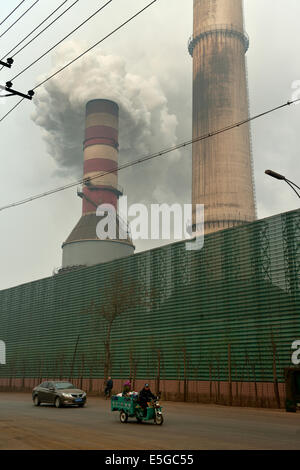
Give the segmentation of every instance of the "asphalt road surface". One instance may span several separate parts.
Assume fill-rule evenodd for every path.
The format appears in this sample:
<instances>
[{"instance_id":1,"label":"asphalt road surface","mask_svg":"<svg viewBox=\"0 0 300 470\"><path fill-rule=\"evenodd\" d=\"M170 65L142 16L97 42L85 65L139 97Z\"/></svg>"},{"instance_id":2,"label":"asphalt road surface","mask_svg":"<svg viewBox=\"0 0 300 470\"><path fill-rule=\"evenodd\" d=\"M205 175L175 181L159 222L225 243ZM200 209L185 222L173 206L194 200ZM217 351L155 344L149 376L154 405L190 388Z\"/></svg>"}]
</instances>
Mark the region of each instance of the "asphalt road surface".
<instances>
[{"instance_id":1,"label":"asphalt road surface","mask_svg":"<svg viewBox=\"0 0 300 470\"><path fill-rule=\"evenodd\" d=\"M0 393L0 449L13 450L42 450L70 449L137 450L233 450L245 449L254 450L300 450L300 413L288 413L284 411L229 407L188 403L163 402L165 422L161 427L151 422L139 424L134 420L130 420L125 424L120 424L118 412L110 412L110 402L98 397L90 397L85 408L63 408L59 409L45 405L34 407L29 394Z\"/></svg>"}]
</instances>

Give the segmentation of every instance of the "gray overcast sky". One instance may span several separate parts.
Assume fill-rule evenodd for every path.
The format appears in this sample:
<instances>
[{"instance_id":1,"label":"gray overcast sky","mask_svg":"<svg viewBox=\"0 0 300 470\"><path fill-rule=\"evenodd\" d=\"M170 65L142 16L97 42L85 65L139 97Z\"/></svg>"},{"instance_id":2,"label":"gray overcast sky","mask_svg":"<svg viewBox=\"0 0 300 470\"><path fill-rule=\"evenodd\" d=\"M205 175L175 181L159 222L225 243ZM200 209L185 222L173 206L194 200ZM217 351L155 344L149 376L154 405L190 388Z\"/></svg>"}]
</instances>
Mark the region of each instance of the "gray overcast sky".
<instances>
[{"instance_id":1,"label":"gray overcast sky","mask_svg":"<svg viewBox=\"0 0 300 470\"><path fill-rule=\"evenodd\" d=\"M187 41L192 32L193 0L160 0L145 13L105 42L73 72L61 73L57 87L72 88L75 102L77 91L85 88L85 81L75 78L75 71L85 74L91 68L91 78L103 75L100 58L108 55L114 57L121 70L140 79L147 89L148 95L144 97L146 103L136 102L136 109L151 113L151 100L154 96L159 102L157 109L167 116L168 130L154 128L154 123L149 123L149 132L155 133L156 138L146 140L145 150L137 140L132 149L124 148L123 161L121 140L120 163L126 161L129 153L135 158L141 155L141 150L154 151L167 146L191 138L192 80L192 61L187 52ZM80 217L82 203L77 197L74 188L20 207L0 212L0 257L1 261L0 290L51 275L54 268L61 266L61 245ZM250 48L247 54L251 115L256 114L287 101L291 98L293 81L300 80L300 63L298 21L300 13L300 0L244 0L246 29L250 37ZM0 124L1 140L1 164L2 184L0 206L56 187L74 180L75 170L61 172L45 141L45 131L35 122L34 113L40 108L27 100ZM264 170L270 168L283 173L296 182L300 183L299 148L299 128L300 106L293 106L256 121L252 126L253 149L258 213L259 218L298 208L298 199L286 185L264 176ZM158 175L156 163L149 162L134 170L129 170L119 175L120 183L125 185L128 196L138 202L190 202L191 190L191 148L172 157L164 157L163 174ZM16 88L26 91L37 83L63 60L65 48L72 57L72 48L77 52L94 43L148 2L144 0L115 0L106 9L72 37L73 42L61 50L46 57L13 83ZM13 70L1 70L1 80L4 83L98 8L105 1L81 0L73 9L45 34L17 57ZM41 0L28 15L0 39L0 49L2 56L59 4L61 0ZM0 27L0 35L34 0L27 0L14 16ZM2 19L18 4L19 0L1 1ZM0 117L16 102L17 98L0 99ZM73 132L83 137L83 127ZM40 89L40 100L48 91ZM107 86L115 84L110 75ZM140 243L137 248L145 250L146 246ZM123 137L124 147L128 144Z\"/></svg>"}]
</instances>

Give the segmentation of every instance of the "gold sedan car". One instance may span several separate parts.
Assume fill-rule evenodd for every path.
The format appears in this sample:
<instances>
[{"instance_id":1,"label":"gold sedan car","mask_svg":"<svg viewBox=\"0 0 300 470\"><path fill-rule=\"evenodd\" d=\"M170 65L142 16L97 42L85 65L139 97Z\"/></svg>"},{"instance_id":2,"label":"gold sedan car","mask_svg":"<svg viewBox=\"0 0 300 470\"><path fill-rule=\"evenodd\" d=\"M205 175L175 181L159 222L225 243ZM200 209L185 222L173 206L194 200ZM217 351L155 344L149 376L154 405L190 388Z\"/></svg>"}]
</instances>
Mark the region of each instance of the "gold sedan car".
<instances>
[{"instance_id":1,"label":"gold sedan car","mask_svg":"<svg viewBox=\"0 0 300 470\"><path fill-rule=\"evenodd\" d=\"M32 393L32 397L34 405L38 406L43 403L52 404L57 408L68 405L75 405L79 407L84 407L87 398L86 393L82 390L76 388L72 383L66 382L56 382L44 382L39 385L33 389Z\"/></svg>"}]
</instances>

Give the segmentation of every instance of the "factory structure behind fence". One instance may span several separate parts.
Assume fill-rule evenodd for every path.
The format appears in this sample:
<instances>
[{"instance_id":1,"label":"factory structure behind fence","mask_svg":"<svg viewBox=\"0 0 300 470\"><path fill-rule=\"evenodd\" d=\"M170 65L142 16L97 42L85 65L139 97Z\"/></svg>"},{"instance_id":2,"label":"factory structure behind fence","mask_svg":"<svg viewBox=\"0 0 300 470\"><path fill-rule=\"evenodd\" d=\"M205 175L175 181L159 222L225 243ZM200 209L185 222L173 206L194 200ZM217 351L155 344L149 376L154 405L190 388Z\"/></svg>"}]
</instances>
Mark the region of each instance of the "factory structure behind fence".
<instances>
[{"instance_id":1,"label":"factory structure behind fence","mask_svg":"<svg viewBox=\"0 0 300 470\"><path fill-rule=\"evenodd\" d=\"M137 390L146 379L154 390L160 390L165 398L263 406L284 405L284 369L292 365L292 345L300 336L300 209L207 235L202 250L186 251L186 242L180 242L97 265L55 275L48 278L0 291L0 339L6 347L6 359L0 366L0 390L28 390L44 379L69 379L90 392L101 393L105 376L110 375L114 378L115 390L119 391L124 380L130 378Z\"/></svg>"}]
</instances>

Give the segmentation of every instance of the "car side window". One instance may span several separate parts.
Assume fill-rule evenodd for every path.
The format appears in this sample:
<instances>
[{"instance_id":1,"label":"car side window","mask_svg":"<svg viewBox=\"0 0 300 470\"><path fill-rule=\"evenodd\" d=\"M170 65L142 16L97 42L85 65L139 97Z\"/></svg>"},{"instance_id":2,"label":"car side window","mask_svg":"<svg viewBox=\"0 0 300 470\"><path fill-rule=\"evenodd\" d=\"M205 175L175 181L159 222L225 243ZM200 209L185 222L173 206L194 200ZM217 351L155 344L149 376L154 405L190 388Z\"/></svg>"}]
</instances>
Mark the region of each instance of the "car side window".
<instances>
[{"instance_id":1,"label":"car side window","mask_svg":"<svg viewBox=\"0 0 300 470\"><path fill-rule=\"evenodd\" d=\"M47 388L47 382L42 382L44 383L41 383L39 387L43 388Z\"/></svg>"}]
</instances>

